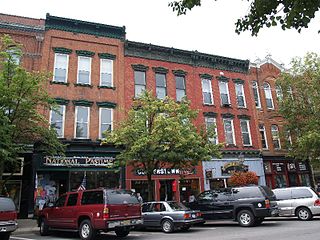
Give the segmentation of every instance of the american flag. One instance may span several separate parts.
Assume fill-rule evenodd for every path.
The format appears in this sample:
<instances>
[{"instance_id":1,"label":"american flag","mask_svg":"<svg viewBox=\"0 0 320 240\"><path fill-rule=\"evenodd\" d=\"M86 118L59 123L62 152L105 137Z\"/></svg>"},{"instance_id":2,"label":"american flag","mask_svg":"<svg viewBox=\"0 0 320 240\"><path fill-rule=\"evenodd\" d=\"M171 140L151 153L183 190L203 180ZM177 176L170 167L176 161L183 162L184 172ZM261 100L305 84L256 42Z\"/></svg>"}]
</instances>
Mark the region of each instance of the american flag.
<instances>
[{"instance_id":1,"label":"american flag","mask_svg":"<svg viewBox=\"0 0 320 240\"><path fill-rule=\"evenodd\" d=\"M86 173L85 171L83 179L79 187L78 186L78 191L82 191L86 190Z\"/></svg>"}]
</instances>

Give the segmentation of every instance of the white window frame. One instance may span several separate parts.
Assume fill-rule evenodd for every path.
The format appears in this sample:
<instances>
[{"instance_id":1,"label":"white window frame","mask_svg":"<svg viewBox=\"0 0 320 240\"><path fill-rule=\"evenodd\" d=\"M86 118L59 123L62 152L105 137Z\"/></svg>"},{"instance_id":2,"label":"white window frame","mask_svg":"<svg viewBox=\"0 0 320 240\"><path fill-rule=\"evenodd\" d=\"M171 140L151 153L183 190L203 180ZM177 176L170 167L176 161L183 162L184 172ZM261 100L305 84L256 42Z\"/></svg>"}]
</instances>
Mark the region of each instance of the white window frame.
<instances>
[{"instance_id":1,"label":"white window frame","mask_svg":"<svg viewBox=\"0 0 320 240\"><path fill-rule=\"evenodd\" d=\"M240 108L245 108L247 107L246 103L246 99L244 89L244 84L240 83L236 83L235 86L236 94L236 98L238 98L237 86L240 86L241 87L241 91L242 95L238 95L243 97L244 105L245 106L239 106L238 100L237 102L237 106Z\"/></svg>"},{"instance_id":2,"label":"white window frame","mask_svg":"<svg viewBox=\"0 0 320 240\"><path fill-rule=\"evenodd\" d=\"M203 104L208 105L214 105L214 101L212 88L211 81L210 79L202 78L201 80L202 90L203 100ZM213 103L205 103L205 100L204 93L210 93L211 102ZM209 92L204 92L203 83L204 81L208 81L209 83Z\"/></svg>"},{"instance_id":3,"label":"white window frame","mask_svg":"<svg viewBox=\"0 0 320 240\"><path fill-rule=\"evenodd\" d=\"M280 150L281 148L281 143L280 138L279 127L277 125L273 124L272 126L271 124L271 130L272 144L275 150ZM272 133L276 131L273 131L273 128L274 126L277 127L277 140L279 144L279 148L275 148L273 143L274 139L274 134Z\"/></svg>"},{"instance_id":4,"label":"white window frame","mask_svg":"<svg viewBox=\"0 0 320 240\"><path fill-rule=\"evenodd\" d=\"M147 82L146 76L147 78L146 71L136 70L134 70L134 96L135 98L139 98L142 93L143 95L143 92L139 92L141 93L138 95L136 90L136 86L144 86L144 92L145 92L147 88L147 84L146 80ZM144 85L140 84L137 84L136 81L135 76L135 72L140 72L144 73L144 83L145 83Z\"/></svg>"},{"instance_id":5,"label":"white window frame","mask_svg":"<svg viewBox=\"0 0 320 240\"><path fill-rule=\"evenodd\" d=\"M267 148L263 148L263 145L262 148L264 150L268 150L269 149L268 144L266 133L266 130L264 125L262 125L263 127L263 129L261 128L260 127L259 125L259 133L262 132L262 130L263 130L264 138L265 139L266 147ZM262 143L262 138L261 141Z\"/></svg>"},{"instance_id":6,"label":"white window frame","mask_svg":"<svg viewBox=\"0 0 320 240\"><path fill-rule=\"evenodd\" d=\"M55 82L67 83L68 81L68 74L69 58L69 54L55 53L54 67L53 72L53 77L52 81ZM59 81L55 80L55 71L57 63L57 56L65 56L67 57L66 72L65 81Z\"/></svg>"},{"instance_id":7,"label":"white window frame","mask_svg":"<svg viewBox=\"0 0 320 240\"><path fill-rule=\"evenodd\" d=\"M252 84L253 94L253 98L255 102L254 95L254 91L258 92L257 93L257 98L258 96L257 102L258 100L258 106L255 107L260 109L261 107L261 103L259 90L258 83L257 81L253 81Z\"/></svg>"},{"instance_id":8,"label":"white window frame","mask_svg":"<svg viewBox=\"0 0 320 240\"><path fill-rule=\"evenodd\" d=\"M218 136L217 126L216 119L215 117L206 116L205 119L205 124L206 130L208 129L208 125L209 121L207 120L211 119L214 121L210 121L214 124L215 124L215 130L214 128L215 133L215 137L213 138L209 138L209 141L215 144L218 144L219 143Z\"/></svg>"},{"instance_id":9,"label":"white window frame","mask_svg":"<svg viewBox=\"0 0 320 240\"><path fill-rule=\"evenodd\" d=\"M113 87L113 81L114 83L113 78L114 76L113 71L113 67L114 61L111 59L102 59L104 58L100 59L100 83L99 83L100 85L98 86L102 86ZM102 81L102 74L105 73L110 73L108 72L103 72L102 70L102 66L104 62L110 62L111 64L111 73L110 71L111 77L111 85L106 85L104 84L103 86Z\"/></svg>"},{"instance_id":10,"label":"white window frame","mask_svg":"<svg viewBox=\"0 0 320 240\"><path fill-rule=\"evenodd\" d=\"M274 104L273 100L272 91L271 87L269 83L265 82L263 85L265 95L266 103L267 108L273 110L274 108ZM267 104L267 99L270 99L271 101L272 107L268 107ZM267 98L267 95L270 95L270 98Z\"/></svg>"},{"instance_id":11,"label":"white window frame","mask_svg":"<svg viewBox=\"0 0 320 240\"><path fill-rule=\"evenodd\" d=\"M236 142L235 135L234 126L233 119L228 118L224 118L223 121L224 133L227 146L228 145L235 145L236 147ZM229 121L231 122L232 132L233 139L233 143L227 143L227 137L225 125L225 121Z\"/></svg>"},{"instance_id":12,"label":"white window frame","mask_svg":"<svg viewBox=\"0 0 320 240\"><path fill-rule=\"evenodd\" d=\"M168 96L167 81L167 74L163 73L156 72L155 74L156 86L156 97L161 100L163 100ZM165 76L164 77L165 86L164 87L162 86L158 86L157 83L157 75ZM165 90L165 94L164 98L159 98L158 93L157 89L158 90L159 89L163 89Z\"/></svg>"},{"instance_id":13,"label":"white window frame","mask_svg":"<svg viewBox=\"0 0 320 240\"><path fill-rule=\"evenodd\" d=\"M240 122L240 127L241 131L242 139L243 146L252 146L251 130L250 127L250 121L248 120L241 119ZM244 141L243 135L244 133L249 134L249 144L245 144ZM241 126L241 122L245 122L247 126L248 132L243 132L243 130Z\"/></svg>"},{"instance_id":14,"label":"white window frame","mask_svg":"<svg viewBox=\"0 0 320 240\"><path fill-rule=\"evenodd\" d=\"M227 105L230 105L231 104L230 100L230 96L229 91L228 82L226 81L219 81L219 85L220 99L222 107L224 105L222 101L222 97L221 93L222 95L221 88L221 84L225 84L227 93L226 93L228 98L228 102Z\"/></svg>"},{"instance_id":15,"label":"white window frame","mask_svg":"<svg viewBox=\"0 0 320 240\"><path fill-rule=\"evenodd\" d=\"M58 136L58 138L64 138L65 121L65 117L66 107L65 105L58 105L58 106L63 108L62 119L62 136ZM52 108L50 111L50 120L49 122L51 128L52 118L52 114L54 111Z\"/></svg>"},{"instance_id":16,"label":"white window frame","mask_svg":"<svg viewBox=\"0 0 320 240\"><path fill-rule=\"evenodd\" d=\"M111 123L110 121L111 129L112 132L113 128L113 109L111 108L106 108L102 107L100 108L99 109L99 139L103 139L101 128L102 124L102 110L110 110L111 112Z\"/></svg>"},{"instance_id":17,"label":"white window frame","mask_svg":"<svg viewBox=\"0 0 320 240\"><path fill-rule=\"evenodd\" d=\"M92 64L92 57L80 56L78 56L78 61L77 76L77 84L91 85L91 80ZM79 73L80 69L79 68L80 64L80 60L81 58L85 58L90 60L89 67L89 82L87 83L83 83L79 82Z\"/></svg>"},{"instance_id":18,"label":"white window frame","mask_svg":"<svg viewBox=\"0 0 320 240\"><path fill-rule=\"evenodd\" d=\"M75 115L74 132L74 138L77 139L90 139L90 107L84 106L76 106L75 109ZM78 137L76 136L77 124L77 119L78 109L81 108L87 108L88 110L88 114L87 131L87 137Z\"/></svg>"},{"instance_id":19,"label":"white window frame","mask_svg":"<svg viewBox=\"0 0 320 240\"><path fill-rule=\"evenodd\" d=\"M186 97L186 83L185 76L176 75L175 77L176 91L176 101L182 101L181 100L181 99L179 100L178 97L178 93L177 95L178 90L183 90L184 92L184 96L182 98ZM182 78L183 80L184 87L183 89L179 88L177 88L177 78Z\"/></svg>"}]
</instances>

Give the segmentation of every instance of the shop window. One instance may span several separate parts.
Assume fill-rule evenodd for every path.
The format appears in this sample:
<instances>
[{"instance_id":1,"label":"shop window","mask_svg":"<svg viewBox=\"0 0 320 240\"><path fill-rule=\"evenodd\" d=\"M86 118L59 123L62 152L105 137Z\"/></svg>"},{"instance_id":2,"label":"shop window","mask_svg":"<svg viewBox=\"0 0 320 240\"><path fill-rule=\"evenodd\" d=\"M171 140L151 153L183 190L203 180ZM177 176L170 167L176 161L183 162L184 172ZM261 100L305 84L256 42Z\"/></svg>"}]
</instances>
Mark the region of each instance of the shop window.
<instances>
[{"instance_id":1,"label":"shop window","mask_svg":"<svg viewBox=\"0 0 320 240\"><path fill-rule=\"evenodd\" d=\"M275 178L276 188L282 188L287 187L287 183L285 175L275 175Z\"/></svg>"},{"instance_id":2,"label":"shop window","mask_svg":"<svg viewBox=\"0 0 320 240\"><path fill-rule=\"evenodd\" d=\"M274 109L272 94L271 88L269 84L268 83L264 83L264 89L266 101L267 107L269 109Z\"/></svg>"},{"instance_id":3,"label":"shop window","mask_svg":"<svg viewBox=\"0 0 320 240\"><path fill-rule=\"evenodd\" d=\"M132 190L137 193L140 193L141 197L142 197L143 201L148 201L148 185L147 181L143 180L139 181L132 181L131 184L131 190ZM154 189L154 181L152 181L152 189ZM154 190L152 193L152 199L154 199Z\"/></svg>"},{"instance_id":4,"label":"shop window","mask_svg":"<svg viewBox=\"0 0 320 240\"><path fill-rule=\"evenodd\" d=\"M135 97L138 98L146 89L146 72L142 71L134 71L135 90Z\"/></svg>"},{"instance_id":5,"label":"shop window","mask_svg":"<svg viewBox=\"0 0 320 240\"><path fill-rule=\"evenodd\" d=\"M301 174L300 177L300 181L302 186L311 186L310 178L308 174Z\"/></svg>"},{"instance_id":6,"label":"shop window","mask_svg":"<svg viewBox=\"0 0 320 240\"><path fill-rule=\"evenodd\" d=\"M202 89L203 99L203 103L206 104L210 105L214 104L213 102L213 98L211 84L211 80L207 79L202 79Z\"/></svg>"},{"instance_id":7,"label":"shop window","mask_svg":"<svg viewBox=\"0 0 320 240\"><path fill-rule=\"evenodd\" d=\"M261 108L260 99L258 84L256 81L253 81L252 84L253 92L254 96L255 104L257 108Z\"/></svg>"},{"instance_id":8,"label":"shop window","mask_svg":"<svg viewBox=\"0 0 320 240\"><path fill-rule=\"evenodd\" d=\"M176 99L179 103L186 95L186 93L185 78L182 76L175 76L176 84Z\"/></svg>"},{"instance_id":9,"label":"shop window","mask_svg":"<svg viewBox=\"0 0 320 240\"><path fill-rule=\"evenodd\" d=\"M79 56L78 59L78 76L77 83L80 84L91 84L91 62L92 58L90 57Z\"/></svg>"},{"instance_id":10,"label":"shop window","mask_svg":"<svg viewBox=\"0 0 320 240\"><path fill-rule=\"evenodd\" d=\"M156 80L156 92L157 98L163 100L167 95L167 89L166 78L166 74L158 73L155 74Z\"/></svg>"},{"instance_id":11,"label":"shop window","mask_svg":"<svg viewBox=\"0 0 320 240\"><path fill-rule=\"evenodd\" d=\"M219 81L219 88L220 92L221 104L222 106L229 105L230 105L230 100L228 86L228 82L223 81Z\"/></svg>"},{"instance_id":12,"label":"shop window","mask_svg":"<svg viewBox=\"0 0 320 240\"><path fill-rule=\"evenodd\" d=\"M199 193L199 180L197 179L185 179L179 181L180 193L180 201L183 202L190 202L194 201L196 195L197 196Z\"/></svg>"},{"instance_id":13,"label":"shop window","mask_svg":"<svg viewBox=\"0 0 320 240\"><path fill-rule=\"evenodd\" d=\"M56 82L60 82L65 83L67 82L68 70L69 55L65 54L56 53L55 56L54 68L53 75L53 81Z\"/></svg>"},{"instance_id":14,"label":"shop window","mask_svg":"<svg viewBox=\"0 0 320 240\"><path fill-rule=\"evenodd\" d=\"M244 91L244 86L245 85L237 83L239 84L235 84L236 91L237 101L238 107L243 108L247 107L246 106L246 103Z\"/></svg>"}]
</instances>

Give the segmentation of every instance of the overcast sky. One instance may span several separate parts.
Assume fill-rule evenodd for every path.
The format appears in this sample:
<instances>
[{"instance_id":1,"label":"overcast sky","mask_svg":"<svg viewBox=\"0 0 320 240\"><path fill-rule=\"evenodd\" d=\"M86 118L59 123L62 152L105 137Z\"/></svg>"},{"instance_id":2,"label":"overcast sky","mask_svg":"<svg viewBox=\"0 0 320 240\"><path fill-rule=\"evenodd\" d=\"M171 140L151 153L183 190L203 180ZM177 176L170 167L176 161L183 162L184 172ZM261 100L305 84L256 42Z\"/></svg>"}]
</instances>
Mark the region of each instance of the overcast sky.
<instances>
[{"instance_id":1,"label":"overcast sky","mask_svg":"<svg viewBox=\"0 0 320 240\"><path fill-rule=\"evenodd\" d=\"M234 30L236 20L248 12L249 6L246 0L203 0L203 6L195 8L185 16L176 16L168 6L169 0L91 0L87 1L81 0L0 0L0 12L2 13L37 18L45 18L46 13L56 16L76 19L118 26L126 26L127 39L152 44L188 50L196 50L200 52L234 58L254 60L258 58L263 59L267 54L271 54L273 59L288 66L291 59L296 56L303 56L310 51L320 53L319 14L311 23L310 27L299 34L294 30L283 31L279 28L262 29L257 37L252 37L248 31L237 36Z\"/></svg>"}]
</instances>

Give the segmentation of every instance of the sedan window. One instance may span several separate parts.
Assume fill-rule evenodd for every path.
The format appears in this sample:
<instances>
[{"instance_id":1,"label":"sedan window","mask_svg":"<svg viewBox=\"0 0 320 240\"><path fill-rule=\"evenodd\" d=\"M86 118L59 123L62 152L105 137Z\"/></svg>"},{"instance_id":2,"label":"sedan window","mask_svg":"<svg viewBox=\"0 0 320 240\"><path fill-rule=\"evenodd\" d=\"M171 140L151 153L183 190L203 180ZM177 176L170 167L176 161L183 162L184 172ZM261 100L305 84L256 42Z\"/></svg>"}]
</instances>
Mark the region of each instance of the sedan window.
<instances>
[{"instance_id":1,"label":"sedan window","mask_svg":"<svg viewBox=\"0 0 320 240\"><path fill-rule=\"evenodd\" d=\"M155 212L159 212L166 211L166 208L163 203L154 203L152 207L152 211Z\"/></svg>"},{"instance_id":2,"label":"sedan window","mask_svg":"<svg viewBox=\"0 0 320 240\"><path fill-rule=\"evenodd\" d=\"M183 210L188 210L188 208L181 203L175 202L168 202L168 203L172 210L178 211Z\"/></svg>"},{"instance_id":3,"label":"sedan window","mask_svg":"<svg viewBox=\"0 0 320 240\"><path fill-rule=\"evenodd\" d=\"M142 205L142 212L150 212L151 210L151 203L146 203Z\"/></svg>"}]
</instances>

